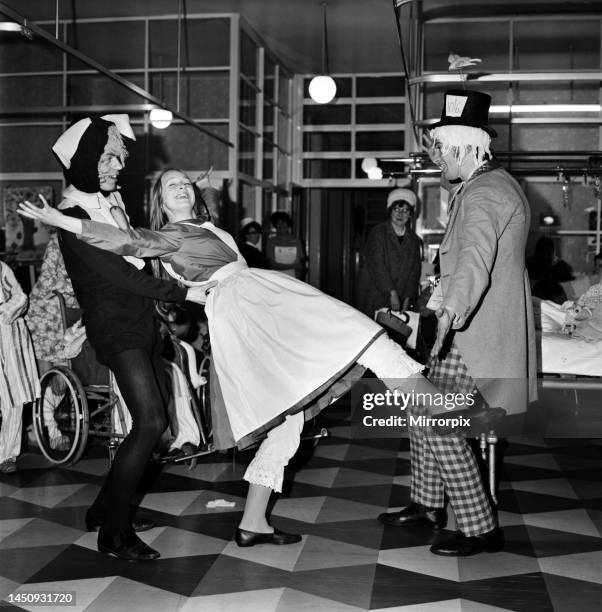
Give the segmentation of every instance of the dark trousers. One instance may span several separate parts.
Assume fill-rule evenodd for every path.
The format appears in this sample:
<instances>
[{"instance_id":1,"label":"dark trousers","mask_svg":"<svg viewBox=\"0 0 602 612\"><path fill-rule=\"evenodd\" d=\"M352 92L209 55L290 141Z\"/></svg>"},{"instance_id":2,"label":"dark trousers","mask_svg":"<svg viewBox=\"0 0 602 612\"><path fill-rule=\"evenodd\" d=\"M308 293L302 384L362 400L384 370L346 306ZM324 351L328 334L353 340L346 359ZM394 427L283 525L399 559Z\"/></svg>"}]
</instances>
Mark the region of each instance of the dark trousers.
<instances>
[{"instance_id":1,"label":"dark trousers","mask_svg":"<svg viewBox=\"0 0 602 612\"><path fill-rule=\"evenodd\" d=\"M131 528L130 510L133 497L155 447L167 425L166 405L167 399L165 371L160 352L160 347L156 344L151 351L143 349L130 349L109 356L107 364L114 374L118 385L132 418L132 427L129 433L119 446L108 474L101 490L89 511L95 516L103 517L103 531L113 535L128 533Z\"/></svg>"}]
</instances>

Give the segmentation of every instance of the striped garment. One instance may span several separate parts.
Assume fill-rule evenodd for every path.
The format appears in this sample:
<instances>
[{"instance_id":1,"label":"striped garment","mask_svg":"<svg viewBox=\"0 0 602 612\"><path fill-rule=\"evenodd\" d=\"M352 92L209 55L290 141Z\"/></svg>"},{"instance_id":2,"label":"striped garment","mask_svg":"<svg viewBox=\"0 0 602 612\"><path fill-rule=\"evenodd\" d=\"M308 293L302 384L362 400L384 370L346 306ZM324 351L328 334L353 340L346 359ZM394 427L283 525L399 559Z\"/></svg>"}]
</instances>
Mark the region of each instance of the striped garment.
<instances>
[{"instance_id":1,"label":"striped garment","mask_svg":"<svg viewBox=\"0 0 602 612\"><path fill-rule=\"evenodd\" d=\"M34 353L30 337L22 316L27 304L27 299L8 265L0 261L0 406L2 414L2 424L0 436L0 462L19 454L20 448L23 404L35 400L40 395L40 389Z\"/></svg>"}]
</instances>

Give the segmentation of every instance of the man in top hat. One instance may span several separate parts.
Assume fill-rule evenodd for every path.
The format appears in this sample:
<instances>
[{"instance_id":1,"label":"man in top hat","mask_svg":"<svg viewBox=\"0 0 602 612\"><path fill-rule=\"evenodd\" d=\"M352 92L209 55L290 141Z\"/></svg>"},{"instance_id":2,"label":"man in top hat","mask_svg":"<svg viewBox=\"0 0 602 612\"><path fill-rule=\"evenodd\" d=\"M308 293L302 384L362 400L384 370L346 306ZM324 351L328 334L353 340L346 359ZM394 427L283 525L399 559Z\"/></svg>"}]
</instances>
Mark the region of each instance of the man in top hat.
<instances>
[{"instance_id":1,"label":"man in top hat","mask_svg":"<svg viewBox=\"0 0 602 612\"><path fill-rule=\"evenodd\" d=\"M490 144L497 132L487 124L491 97L479 91L446 91L442 116L430 132L431 143L429 154L446 181L461 184L452 192L448 208L449 221L440 247L441 281L435 307L438 320L437 336L429 365L429 379L445 391L465 394L474 393L488 407L501 407L509 414L525 411L529 400L535 399L535 339L530 290L525 265L525 248L530 219L528 202L518 183L493 159ZM448 497L455 513L458 531L435 542L430 551L438 555L461 556L501 549L502 538L483 487L474 456L461 432L440 435L417 428L410 428L412 469L411 504L400 512L381 515L382 522L399 526L421 523L441 529L445 524L444 496Z\"/></svg>"},{"instance_id":2,"label":"man in top hat","mask_svg":"<svg viewBox=\"0 0 602 612\"><path fill-rule=\"evenodd\" d=\"M417 202L416 196L410 189L396 188L388 194L386 203L388 219L377 225L371 230L362 253L362 266L359 273L357 295L358 309L373 319L375 311L381 308L390 308L395 311L406 310L417 296L421 271L421 241L412 230L411 225Z\"/></svg>"},{"instance_id":3,"label":"man in top hat","mask_svg":"<svg viewBox=\"0 0 602 612\"><path fill-rule=\"evenodd\" d=\"M186 290L171 282L159 280L142 271L143 261L133 257L122 257L86 244L71 233L60 231L59 239L65 265L81 308L88 338L100 363L108 366L113 373L133 420L131 431L119 446L110 470L98 495L86 515L87 530L98 530L98 550L131 561L150 560L159 557L159 553L146 545L134 532L152 528L152 521L132 518L132 499L155 446L166 426L166 387L158 330L154 317L154 300L180 302L197 294L197 290ZM75 123L60 136L52 148L63 168L68 185L59 206L65 214L82 219L90 219L119 226L128 225L124 205L118 192L117 181L128 154L125 142L135 138L127 115L108 115L101 118L86 118Z\"/></svg>"}]
</instances>

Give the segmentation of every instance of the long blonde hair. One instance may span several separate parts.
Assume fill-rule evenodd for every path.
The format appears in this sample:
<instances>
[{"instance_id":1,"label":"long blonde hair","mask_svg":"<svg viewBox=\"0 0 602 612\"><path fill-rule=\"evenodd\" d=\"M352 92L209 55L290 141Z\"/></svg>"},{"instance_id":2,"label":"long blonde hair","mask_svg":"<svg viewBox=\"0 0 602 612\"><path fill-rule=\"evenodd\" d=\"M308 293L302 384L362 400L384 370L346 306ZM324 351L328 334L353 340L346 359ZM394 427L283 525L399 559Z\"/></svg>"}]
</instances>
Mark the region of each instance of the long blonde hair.
<instances>
[{"instance_id":1,"label":"long blonde hair","mask_svg":"<svg viewBox=\"0 0 602 612\"><path fill-rule=\"evenodd\" d=\"M164 226L168 221L167 215L164 210L164 205L162 187L162 179L167 172L175 171L180 173L184 176L187 176L185 172L178 168L166 168L159 176L153 185L151 189L149 218L150 228L153 230L157 230ZM193 209L194 216L204 221L211 221L211 216L204 200L197 186L192 182L195 198L195 203Z\"/></svg>"},{"instance_id":2,"label":"long blonde hair","mask_svg":"<svg viewBox=\"0 0 602 612\"><path fill-rule=\"evenodd\" d=\"M166 168L158 177L151 189L149 220L150 229L155 230L161 229L168 221L164 208L162 185L162 179L167 172L174 171L181 173L183 176L187 176L185 172L178 168ZM193 188L195 195L195 203L193 208L193 212L196 217L204 221L212 220L206 204L203 199L198 188L193 182ZM157 257L151 260L151 268L155 277L165 279L170 278Z\"/></svg>"}]
</instances>

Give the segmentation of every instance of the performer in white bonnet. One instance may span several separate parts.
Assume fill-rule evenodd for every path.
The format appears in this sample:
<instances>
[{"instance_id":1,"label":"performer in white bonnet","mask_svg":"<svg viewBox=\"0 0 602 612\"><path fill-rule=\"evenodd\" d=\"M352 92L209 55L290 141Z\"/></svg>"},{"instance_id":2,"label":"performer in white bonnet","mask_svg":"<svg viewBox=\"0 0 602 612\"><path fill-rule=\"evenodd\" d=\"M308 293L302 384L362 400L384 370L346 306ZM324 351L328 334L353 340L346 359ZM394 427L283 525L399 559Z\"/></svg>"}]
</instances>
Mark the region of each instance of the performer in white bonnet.
<instances>
[{"instance_id":1,"label":"performer in white bonnet","mask_svg":"<svg viewBox=\"0 0 602 612\"><path fill-rule=\"evenodd\" d=\"M169 281L159 280L142 271L143 261L134 257L122 257L83 243L67 232L60 231L59 239L65 265L81 308L87 335L99 362L106 365L112 370L133 420L131 431L120 445L102 488L85 517L88 530L99 529L98 544L99 551L129 560L148 560L157 558L159 553L146 545L135 533L153 527L153 521L132 518L132 499L158 439L166 427L165 403L167 399L164 368L160 352L159 334L154 318L154 300L181 302L199 290L186 290ZM129 227L124 206L117 189L117 181L128 154L125 141L135 139L127 115L108 115L102 118L86 118L76 122L57 140L53 150L61 164L68 184L59 207L70 218L93 220L117 227Z\"/></svg>"}]
</instances>

